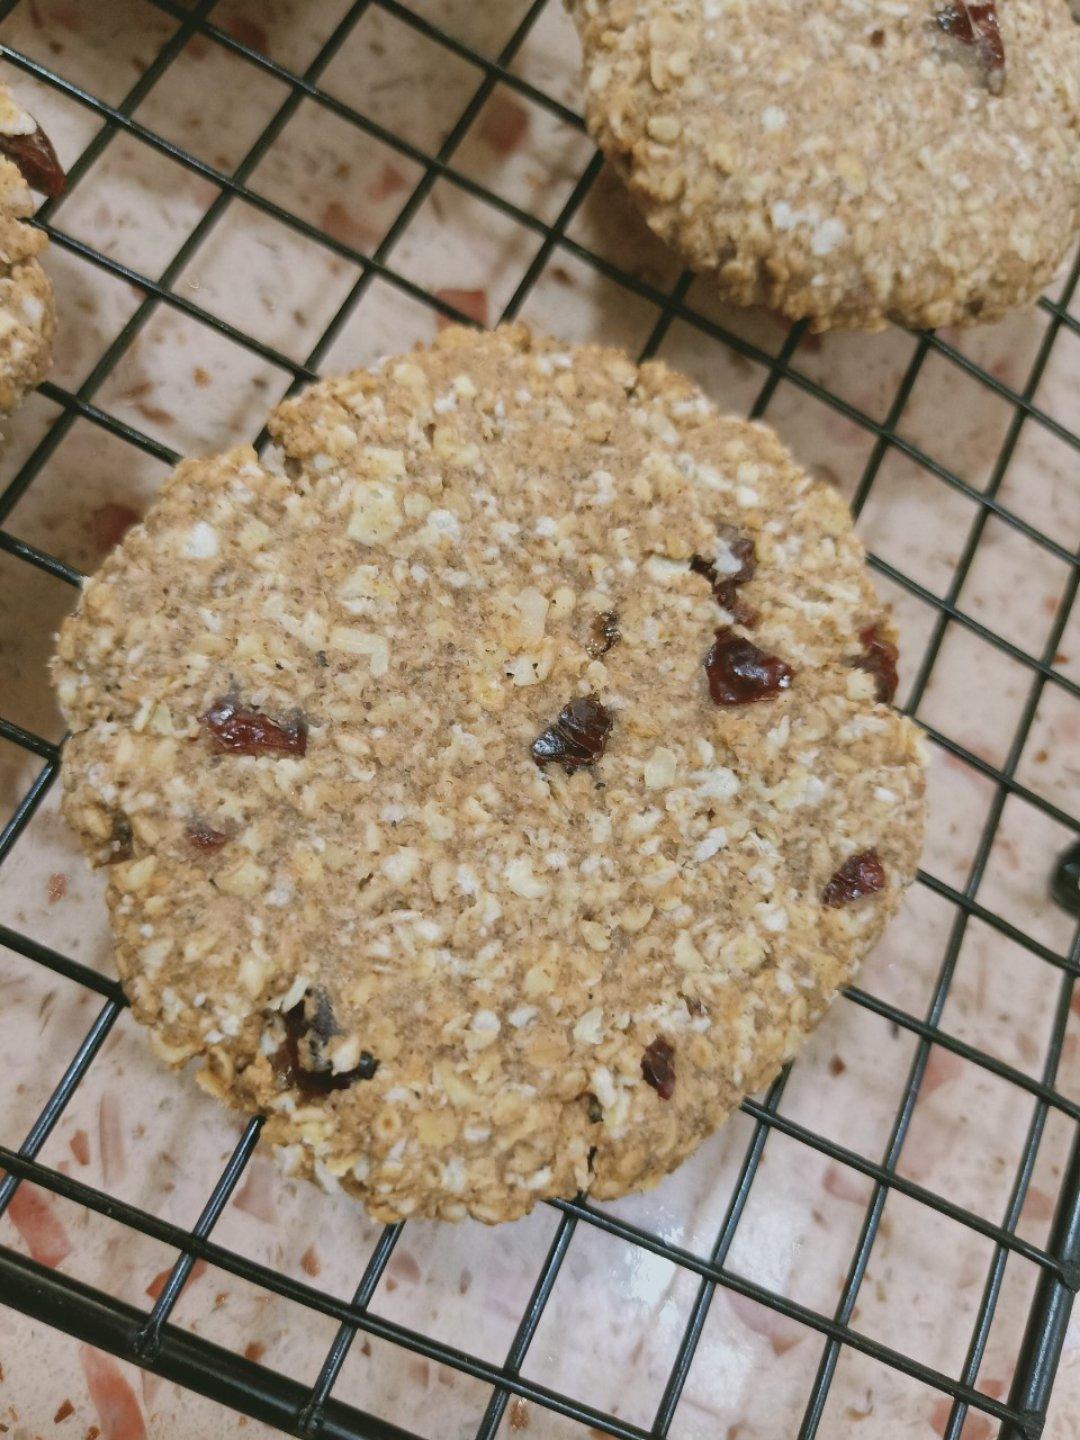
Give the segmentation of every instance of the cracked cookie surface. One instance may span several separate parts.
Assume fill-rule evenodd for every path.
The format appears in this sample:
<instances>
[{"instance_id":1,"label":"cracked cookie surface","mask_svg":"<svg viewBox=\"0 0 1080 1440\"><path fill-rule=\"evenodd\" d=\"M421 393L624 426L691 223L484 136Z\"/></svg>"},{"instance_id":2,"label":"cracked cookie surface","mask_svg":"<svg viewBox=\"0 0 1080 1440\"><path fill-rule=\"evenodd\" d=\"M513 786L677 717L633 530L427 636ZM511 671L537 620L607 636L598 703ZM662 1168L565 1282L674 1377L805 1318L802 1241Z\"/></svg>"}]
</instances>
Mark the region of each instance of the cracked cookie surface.
<instances>
[{"instance_id":1,"label":"cracked cookie surface","mask_svg":"<svg viewBox=\"0 0 1080 1440\"><path fill-rule=\"evenodd\" d=\"M568 0L583 40L588 128L636 197L651 228L697 269L714 275L724 296L739 304L766 304L793 318L809 317L813 327L881 328L888 320L925 327L992 320L1034 297L1052 278L1080 224L1080 31L1064 0L1006 0L977 7L925 0L682 0Z\"/></svg>"},{"instance_id":2,"label":"cracked cookie surface","mask_svg":"<svg viewBox=\"0 0 1080 1440\"><path fill-rule=\"evenodd\" d=\"M65 813L107 875L118 967L136 1014L170 1063L201 1059L201 1082L230 1103L268 1116L266 1131L293 1170L360 1195L376 1217L514 1218L547 1196L615 1196L657 1181L788 1059L880 933L915 871L922 827L923 759L917 728L889 707L896 655L843 500L798 469L769 428L721 416L689 379L598 346L564 350L515 326L487 334L449 328L430 349L315 386L271 415L282 474L245 449L182 464L84 593L61 635L54 673L72 735L64 754Z\"/></svg>"}]
</instances>

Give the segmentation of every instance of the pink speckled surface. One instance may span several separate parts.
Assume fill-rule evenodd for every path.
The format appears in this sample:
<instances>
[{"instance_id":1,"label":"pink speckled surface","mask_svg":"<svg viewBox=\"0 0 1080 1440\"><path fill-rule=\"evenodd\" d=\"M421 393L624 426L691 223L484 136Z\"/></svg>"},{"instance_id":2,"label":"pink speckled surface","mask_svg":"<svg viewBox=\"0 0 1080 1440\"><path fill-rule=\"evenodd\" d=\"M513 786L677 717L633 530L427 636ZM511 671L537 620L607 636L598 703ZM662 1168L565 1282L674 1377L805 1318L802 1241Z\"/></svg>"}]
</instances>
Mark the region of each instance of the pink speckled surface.
<instances>
[{"instance_id":1,"label":"pink speckled surface","mask_svg":"<svg viewBox=\"0 0 1080 1440\"><path fill-rule=\"evenodd\" d=\"M304 362L362 273L355 260L234 199L171 281L176 295L253 336L273 353L260 355L159 302L93 392L94 404L177 452L200 453L252 436L292 378L272 355ZM439 178L392 247L377 251L424 172L417 158L304 98L246 178L253 191L479 319L494 323L515 292L544 236ZM241 1127L184 1077L163 1073L125 1013L42 1151L43 1162L179 1224L192 1224ZM523 1369L525 1376L648 1429L698 1287L692 1273L580 1224ZM163 1440L273 1432L0 1308L0 1433ZM559 1217L546 1208L510 1228L407 1226L371 1304L376 1313L494 1362L503 1361ZM865 1178L774 1132L727 1262L732 1269L825 1314L834 1311L871 1194ZM892 1193L851 1322L856 1330L957 1376L993 1253L989 1240ZM715 1296L670 1434L677 1440L774 1440L795 1435L823 1347L818 1334L723 1290ZM898 1172L999 1223L1034 1106L1030 1095L948 1052L933 1049ZM156 280L218 195L218 186L127 135L115 134L53 217L61 231ZM151 500L166 465L76 417L6 521L8 531L88 571ZM484 77L478 69L372 4L320 76L324 90L425 154L441 146ZM782 1113L875 1161L881 1158L915 1047L913 1036L842 1000L794 1067ZM341 1298L352 1293L379 1233L355 1204L285 1179L260 1150L215 1230L214 1240ZM287 85L203 35L193 35L134 110L136 121L214 167L232 173L289 96ZM22 0L0 25L0 39L112 104L121 103L178 22L145 0ZM941 1026L1034 1077L1040 1074L1059 984L1055 968L975 918L965 930ZM548 224L558 216L592 153L580 130L502 85L484 103L451 157L455 170ZM60 820L52 792L0 870L0 919L13 928L111 974L101 890ZM0 946L0 1024L5 1056L0 1144L18 1146L101 1002ZM887 452L858 527L877 555L938 596L948 594L979 507L900 449ZM25 1185L0 1224L0 1240L145 1309L174 1251ZM917 714L990 766L1005 763L1034 673L967 628L950 625ZM196 1268L173 1322L305 1382L315 1379L334 1323L213 1269ZM347 1359L333 1395L438 1440L472 1435L490 1394L481 1382L361 1336ZM922 363L897 431L916 451L984 489L1013 419L1009 402L934 351ZM992 516L957 600L963 612L1036 658L1045 648L1068 578L1064 562ZM54 741L62 731L44 671L52 635L74 592L0 551L0 715ZM1046 898L1047 869L1069 833L1016 795L1006 799L977 901L1063 955L1074 927ZM546 257L520 313L561 337L642 346L659 314L563 245ZM608 1208L698 1255L714 1245L752 1126L742 1114L656 1191ZM938 1392L845 1349L818 1433L825 1440L901 1440L942 1434L949 1408ZM75 392L145 301L140 289L55 244L47 257L61 313L54 382ZM997 495L1003 506L1064 547L1080 538L1078 454L1036 417L1024 423ZM918 885L859 983L917 1017L925 1016L956 914L949 901ZM875 421L884 420L917 341L896 332L803 340L793 366ZM957 888L966 886L996 786L964 759L933 745L926 871ZM346 11L345 0L218 0L210 19L288 68L304 71ZM801 458L853 493L876 436L796 384L781 382L766 412ZM436 315L388 279L374 277L317 361L326 374L433 336ZM573 243L667 291L679 274L604 171L566 228ZM1063 809L1077 809L1078 705L1053 682L1044 688L1016 778ZM659 354L695 375L724 408L745 412L767 378L765 369L676 317ZM1050 317L1036 308L992 328L942 336L1006 386L1023 390ZM559 4L551 0L513 62L514 72L573 108L577 44ZM1010 1258L977 1384L989 1396L1006 1395L1036 1270ZM489 57L500 51L526 8L521 0L412 0L411 9ZM8 72L70 165L96 133L101 119L49 86ZM1050 1114L1018 1232L1044 1244L1073 1124ZM1033 402L1059 425L1076 430L1080 337L1062 330ZM902 697L917 673L937 612L901 585L880 581L903 632ZM39 394L16 416L0 465L2 487L40 443L60 408ZM723 312L699 280L686 303L770 354L786 332L769 314ZM1073 1324L1046 1435L1080 1436L1080 1326ZM543 1440L583 1440L590 1432L533 1404L514 1403L501 1427ZM0 739L0 824L29 787L39 764ZM1057 1088L1080 1101L1080 1005L1070 1016ZM1052 664L1080 679L1080 621L1072 615ZM991 1421L970 1415L963 1440L989 1440Z\"/></svg>"}]
</instances>

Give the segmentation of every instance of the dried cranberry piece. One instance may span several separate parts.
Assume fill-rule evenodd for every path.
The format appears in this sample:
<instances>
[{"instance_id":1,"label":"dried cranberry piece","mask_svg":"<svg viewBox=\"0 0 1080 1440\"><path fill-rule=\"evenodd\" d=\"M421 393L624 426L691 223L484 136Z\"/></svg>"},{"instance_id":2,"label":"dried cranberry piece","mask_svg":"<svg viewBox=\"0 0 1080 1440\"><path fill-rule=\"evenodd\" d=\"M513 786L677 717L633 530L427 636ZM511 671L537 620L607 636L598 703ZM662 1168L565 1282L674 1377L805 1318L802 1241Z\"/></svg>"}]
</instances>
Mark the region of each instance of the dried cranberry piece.
<instances>
[{"instance_id":1,"label":"dried cranberry piece","mask_svg":"<svg viewBox=\"0 0 1080 1440\"><path fill-rule=\"evenodd\" d=\"M568 775L578 769L595 764L603 754L613 725L613 716L595 696L576 697L563 709L554 723L539 735L532 744L531 753L536 763L541 766L554 762L561 763Z\"/></svg>"},{"instance_id":2,"label":"dried cranberry piece","mask_svg":"<svg viewBox=\"0 0 1080 1440\"><path fill-rule=\"evenodd\" d=\"M322 1046L341 1031L337 1024L329 994L323 987L317 987L308 992L307 1000L309 1013L308 1017L311 1034L311 1041L313 1052L317 1045Z\"/></svg>"},{"instance_id":3,"label":"dried cranberry piece","mask_svg":"<svg viewBox=\"0 0 1080 1440\"><path fill-rule=\"evenodd\" d=\"M757 566L756 550L754 540L733 526L720 526L720 536L727 544L734 558L739 561L740 569L724 578L726 582L741 586L751 580L756 572Z\"/></svg>"},{"instance_id":4,"label":"dried cranberry piece","mask_svg":"<svg viewBox=\"0 0 1080 1440\"><path fill-rule=\"evenodd\" d=\"M674 1092L676 1077L674 1063L674 1047L663 1038L657 1038L646 1047L641 1062L642 1073L645 1080L657 1093L662 1100L669 1100Z\"/></svg>"},{"instance_id":5,"label":"dried cranberry piece","mask_svg":"<svg viewBox=\"0 0 1080 1440\"><path fill-rule=\"evenodd\" d=\"M227 696L218 700L201 718L222 748L234 754L257 755L271 752L304 756L307 748L307 727L299 718L280 724L258 711L241 706L235 697Z\"/></svg>"},{"instance_id":6,"label":"dried cranberry piece","mask_svg":"<svg viewBox=\"0 0 1080 1440\"><path fill-rule=\"evenodd\" d=\"M112 814L109 840L110 864L131 859L134 853L134 839L131 825L127 816L119 811Z\"/></svg>"},{"instance_id":7,"label":"dried cranberry piece","mask_svg":"<svg viewBox=\"0 0 1080 1440\"><path fill-rule=\"evenodd\" d=\"M66 177L52 144L39 125L33 132L23 135L0 135L0 152L13 161L28 184L50 198L57 198L65 189Z\"/></svg>"},{"instance_id":8,"label":"dried cranberry piece","mask_svg":"<svg viewBox=\"0 0 1080 1440\"><path fill-rule=\"evenodd\" d=\"M1005 54L1003 38L1000 31L995 0L988 0L984 3L968 3L964 0L952 0L935 11L935 20L940 29L961 43L974 47L976 58L991 93L998 94L1003 90L1005 75Z\"/></svg>"},{"instance_id":9,"label":"dried cranberry piece","mask_svg":"<svg viewBox=\"0 0 1080 1440\"><path fill-rule=\"evenodd\" d=\"M880 637L878 626L872 625L859 632L859 639L863 649L863 656L854 663L873 677L876 683L877 699L883 703L891 702L897 691L899 680L897 668L899 653L895 645Z\"/></svg>"},{"instance_id":10,"label":"dried cranberry piece","mask_svg":"<svg viewBox=\"0 0 1080 1440\"><path fill-rule=\"evenodd\" d=\"M739 599L737 589L752 579L757 569L756 549L753 539L731 526L721 526L719 532L738 564L738 569L721 577L715 564L696 554L692 556L689 567L692 572L701 575L708 580L717 603L734 616L740 623L753 623L757 615Z\"/></svg>"},{"instance_id":11,"label":"dried cranberry piece","mask_svg":"<svg viewBox=\"0 0 1080 1440\"><path fill-rule=\"evenodd\" d=\"M330 1000L325 990L317 987L283 1015L285 1039L271 1059L273 1068L286 1086L297 1090L306 1097L319 1096L348 1088L358 1080L370 1080L376 1073L379 1063L369 1051L362 1051L356 1068L335 1074L324 1054L325 1045L333 1035L340 1033L335 1021Z\"/></svg>"},{"instance_id":12,"label":"dried cranberry piece","mask_svg":"<svg viewBox=\"0 0 1080 1440\"><path fill-rule=\"evenodd\" d=\"M718 580L716 568L714 563L695 553L688 564L691 572L703 576L714 590Z\"/></svg>"},{"instance_id":13,"label":"dried cranberry piece","mask_svg":"<svg viewBox=\"0 0 1080 1440\"><path fill-rule=\"evenodd\" d=\"M589 655L596 659L607 653L620 639L618 616L614 611L597 613L593 618L591 626L591 637L587 648Z\"/></svg>"},{"instance_id":14,"label":"dried cranberry piece","mask_svg":"<svg viewBox=\"0 0 1080 1440\"><path fill-rule=\"evenodd\" d=\"M757 623L759 616L757 611L745 603L734 589L729 581L718 587L716 598L719 604L731 615L735 622L749 627Z\"/></svg>"},{"instance_id":15,"label":"dried cranberry piece","mask_svg":"<svg viewBox=\"0 0 1080 1440\"><path fill-rule=\"evenodd\" d=\"M736 706L771 699L790 687L793 675L792 669L779 657L765 653L750 641L726 627L716 630L716 639L706 655L704 662L711 698L718 706Z\"/></svg>"},{"instance_id":16,"label":"dried cranberry piece","mask_svg":"<svg viewBox=\"0 0 1080 1440\"><path fill-rule=\"evenodd\" d=\"M219 831L202 821L194 820L187 826L187 837L190 843L197 849L205 853L211 853L222 847L227 841L229 837L226 833Z\"/></svg>"},{"instance_id":17,"label":"dried cranberry piece","mask_svg":"<svg viewBox=\"0 0 1080 1440\"><path fill-rule=\"evenodd\" d=\"M822 891L822 903L829 908L837 908L883 890L887 884L885 870L875 850L871 849L849 857L831 878Z\"/></svg>"}]
</instances>

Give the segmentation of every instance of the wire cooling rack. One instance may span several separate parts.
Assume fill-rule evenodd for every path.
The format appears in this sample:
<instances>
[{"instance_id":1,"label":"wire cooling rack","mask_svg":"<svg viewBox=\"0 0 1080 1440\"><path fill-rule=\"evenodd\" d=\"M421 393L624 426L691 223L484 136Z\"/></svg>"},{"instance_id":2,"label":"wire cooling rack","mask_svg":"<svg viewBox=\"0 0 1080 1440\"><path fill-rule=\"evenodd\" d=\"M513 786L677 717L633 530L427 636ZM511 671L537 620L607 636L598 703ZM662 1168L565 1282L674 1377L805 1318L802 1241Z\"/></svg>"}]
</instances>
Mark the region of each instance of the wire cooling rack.
<instances>
[{"instance_id":1,"label":"wire cooling rack","mask_svg":"<svg viewBox=\"0 0 1080 1440\"><path fill-rule=\"evenodd\" d=\"M949 1439L989 1433L1031 1440L1040 1435L1080 1273L1080 1146L1067 1144L1048 1234L1037 1244L1017 1231L1049 1117L1076 1127L1080 1106L1058 1087L1080 947L1052 943L978 898L1007 803L1019 800L1068 836L1080 829L1061 790L1050 795L1020 779L1022 758L1045 695L1075 703L1080 689L1058 662L1080 572L1066 541L1009 498L1005 481L1016 451L1031 426L1054 438L1075 485L1080 441L1071 421L1039 403L1039 387L1058 345L1080 337L1073 301L1080 258L1054 293L1038 301L1042 333L1018 384L981 365L958 338L918 334L895 387L877 415L820 381L802 360L817 343L797 324L772 343L696 301L690 274L658 278L620 265L574 235L574 222L604 173L588 146L558 210L542 216L456 164L466 138L496 92L510 95L578 137L584 128L574 108L525 75L516 62L549 8L548 0L520 0L497 53L487 53L438 18L455 7L370 0L333 5L334 23L311 59L297 69L263 53L257 28L235 22L236 5L145 0L145 9L169 20L127 94L109 104L35 54L3 44L3 54L23 84L43 86L97 126L70 169L67 197L42 204L36 219L60 254L72 254L102 277L130 285L138 303L74 389L46 382L49 420L0 494L0 549L12 560L77 587L78 569L9 529L10 515L44 474L77 421L160 462L175 462L174 449L108 407L108 383L161 308L180 314L272 366L294 387L314 378L375 282L443 317L474 323L479 317L467 291L433 290L396 263L399 244L438 185L448 185L529 234L535 243L492 319L519 315L552 262L581 265L613 286L614 306L642 302L652 314L641 357L659 352L674 325L690 328L698 344L749 361L760 376L746 408L764 416L782 387L811 397L870 441L852 501L862 515L891 458L898 455L971 504L973 519L946 582L935 588L879 552L871 563L893 593L914 597L930 617L905 701L938 750L981 777L990 798L969 842L967 872L955 884L926 869L918 881L948 908L947 939L921 1014L856 986L841 1001L911 1037L912 1057L880 1159L872 1159L784 1113L785 1073L762 1100L744 1102L750 1135L719 1227L703 1254L625 1218L619 1208L557 1202L553 1237L501 1364L389 1319L372 1304L402 1233L399 1225L381 1232L350 1300L336 1296L215 1241L213 1232L251 1161L262 1122L250 1121L222 1173L205 1177L205 1204L194 1227L182 1227L38 1158L121 1016L125 1001L117 982L8 923L0 924L0 946L102 999L101 1009L19 1147L0 1147L0 1215L27 1182L178 1252L151 1308L139 1308L9 1247L0 1247L0 1299L8 1306L294 1435L388 1439L412 1433L334 1396L335 1386L356 1337L375 1337L483 1383L488 1397L469 1432L481 1440L523 1425L522 1401L625 1440L678 1435L677 1410L717 1294L740 1296L817 1334L818 1359L793 1436L819 1435L838 1363L853 1352L926 1386L947 1402L938 1429ZM696 1289L651 1423L638 1423L526 1375L526 1361L575 1236L589 1227L690 1277ZM854 1322L887 1202L898 1195L987 1239L990 1257L959 1374L869 1335ZM748 1278L729 1262L767 1150L776 1135L794 1139L866 1185L866 1203L834 1309L814 1308ZM354 269L354 279L301 360L201 304L197 290L179 283L190 261L241 201ZM1004 1209L994 1220L910 1178L900 1164L931 1055L957 1056L1030 1100L1030 1114ZM323 216L319 224L249 183L300 107L314 103L322 115L388 147L413 175L378 243L363 243ZM158 274L146 274L81 238L62 221L93 167L125 135L212 188L212 198ZM344 100L321 81L360 23L377 11L446 60L470 66L477 82L432 149L370 117L363 92ZM1027 1070L942 1025L965 938L977 922L1059 977L1047 1043ZM177 144L138 116L187 47L195 43L220 49L276 84L278 99L237 163L222 166ZM200 1260L338 1325L313 1384L233 1352L176 1323L177 1301ZM957 630L975 638L1020 668L1023 696L1008 743L990 760L922 713L935 668ZM1038 648L963 603L986 527L996 524L1023 538L1066 577ZM903 421L932 366L984 388L1008 414L986 475L967 477L912 438ZM977 1386L1008 1264L1028 1264L1036 1277L1015 1342L1011 1389L996 1396ZM0 866L8 861L57 778L59 745L0 714L0 737L42 763L0 832ZM35 2L0 3L0 40L8 40L8 20ZM1054 856L1039 860L1049 885ZM767 1380L759 1402L767 1431ZM138 0L122 8L136 24Z\"/></svg>"}]
</instances>

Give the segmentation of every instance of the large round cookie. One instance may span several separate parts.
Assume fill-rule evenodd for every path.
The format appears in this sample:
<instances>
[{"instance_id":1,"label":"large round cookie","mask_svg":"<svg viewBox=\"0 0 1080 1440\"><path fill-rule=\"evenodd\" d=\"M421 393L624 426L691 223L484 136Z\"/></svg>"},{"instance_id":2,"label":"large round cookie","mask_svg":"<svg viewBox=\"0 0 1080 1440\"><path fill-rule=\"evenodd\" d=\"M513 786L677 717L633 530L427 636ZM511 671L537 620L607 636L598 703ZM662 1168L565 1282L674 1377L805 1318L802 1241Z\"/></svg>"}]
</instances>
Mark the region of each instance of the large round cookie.
<instances>
[{"instance_id":1,"label":"large round cookie","mask_svg":"<svg viewBox=\"0 0 1080 1440\"><path fill-rule=\"evenodd\" d=\"M762 303L825 327L880 328L888 319L921 327L990 320L1034 296L1051 279L1080 223L1080 32L1065 0L998 0L997 4L968 5L941 0L686 0L569 0L583 38L589 128L641 203L649 225L696 269L714 273L724 294L739 304Z\"/></svg>"},{"instance_id":2,"label":"large round cookie","mask_svg":"<svg viewBox=\"0 0 1080 1440\"><path fill-rule=\"evenodd\" d=\"M0 413L14 410L24 394L43 379L50 364L55 318L52 287L37 258L48 242L45 233L25 223L35 208L29 185L51 195L59 194L65 180L52 147L32 116L18 105L8 89L0 83Z\"/></svg>"},{"instance_id":3,"label":"large round cookie","mask_svg":"<svg viewBox=\"0 0 1080 1440\"><path fill-rule=\"evenodd\" d=\"M294 1169L362 1195L375 1216L517 1217L546 1195L615 1196L663 1176L790 1055L880 933L915 870L922 819L923 771L917 729L888 706L895 654L842 499L798 470L769 429L720 416L694 385L659 363L637 367L607 348L563 351L516 326L485 335L454 328L411 357L316 385L271 417L286 474L273 473L248 448L183 464L94 580L62 632L55 675L72 734L64 756L65 811L97 861L107 865L118 966L136 1012L169 1062L201 1056L203 1083L233 1104L259 1112Z\"/></svg>"}]
</instances>

